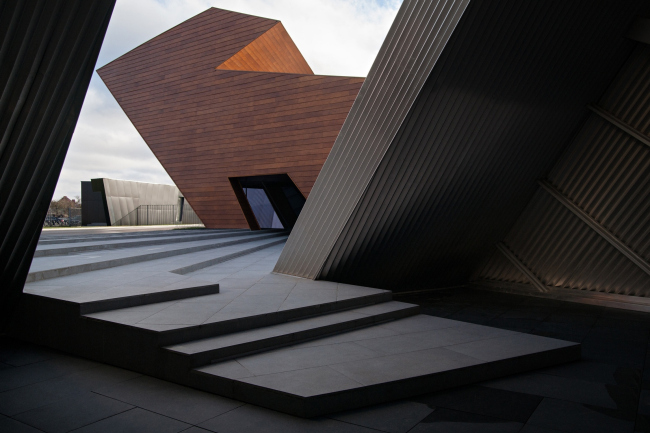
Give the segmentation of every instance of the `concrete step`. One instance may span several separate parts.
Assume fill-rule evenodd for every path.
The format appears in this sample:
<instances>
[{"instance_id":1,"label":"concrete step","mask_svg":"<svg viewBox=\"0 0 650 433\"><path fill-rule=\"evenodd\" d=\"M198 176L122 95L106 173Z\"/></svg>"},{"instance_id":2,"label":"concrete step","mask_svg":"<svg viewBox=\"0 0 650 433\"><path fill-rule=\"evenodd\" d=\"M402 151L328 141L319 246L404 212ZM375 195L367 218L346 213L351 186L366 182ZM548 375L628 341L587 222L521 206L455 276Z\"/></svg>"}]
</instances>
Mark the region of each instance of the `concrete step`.
<instances>
[{"instance_id":1,"label":"concrete step","mask_svg":"<svg viewBox=\"0 0 650 433\"><path fill-rule=\"evenodd\" d=\"M154 252L145 251L145 247L123 250L108 251L102 252L103 256L89 256L41 257L33 260L26 282L31 282L88 272L149 261L219 248L281 237L286 240L286 233L282 232L251 236L247 234L225 242L197 241L197 245L186 247L180 247L173 244L160 247L164 251ZM268 246L276 245L271 242ZM64 263L68 266L60 266Z\"/></svg>"},{"instance_id":2,"label":"concrete step","mask_svg":"<svg viewBox=\"0 0 650 433\"><path fill-rule=\"evenodd\" d=\"M413 304L391 301L370 306L284 323L277 325L219 336L164 348L171 353L182 368L192 368L247 354L298 343L336 333L344 332L379 323L411 316L419 313L419 307Z\"/></svg>"},{"instance_id":3,"label":"concrete step","mask_svg":"<svg viewBox=\"0 0 650 433\"><path fill-rule=\"evenodd\" d=\"M234 231L230 232L224 232L203 234L189 233L183 236L160 236L150 237L146 239L120 240L111 239L97 240L72 244L64 243L52 245L39 246L35 252L34 257L43 257L65 255L73 253L114 249L134 248L148 246L174 244L207 240L236 237L260 235L262 233L251 231L249 232Z\"/></svg>"},{"instance_id":4,"label":"concrete step","mask_svg":"<svg viewBox=\"0 0 650 433\"><path fill-rule=\"evenodd\" d=\"M580 358L580 344L423 315L418 315L300 344L237 358L194 369L192 386L224 396L302 417L311 417L409 397L572 361Z\"/></svg>"},{"instance_id":5,"label":"concrete step","mask_svg":"<svg viewBox=\"0 0 650 433\"><path fill-rule=\"evenodd\" d=\"M172 270L170 272L180 275L184 275L219 264L259 251L286 242L286 237L279 240L243 250L238 252L217 257L195 263Z\"/></svg>"},{"instance_id":6,"label":"concrete step","mask_svg":"<svg viewBox=\"0 0 650 433\"><path fill-rule=\"evenodd\" d=\"M199 286L167 289L163 288L143 288L143 292L125 295L123 291L108 289L98 293L93 293L75 300L62 298L57 298L31 293L22 294L30 303L46 303L52 311L67 314L83 315L111 311L184 300L185 299L218 294L220 290L219 283Z\"/></svg>"},{"instance_id":7,"label":"concrete step","mask_svg":"<svg viewBox=\"0 0 650 433\"><path fill-rule=\"evenodd\" d=\"M268 296L264 292L228 298L228 292L212 296L189 298L171 304L167 302L139 307L120 309L83 315L84 319L120 326L120 336L131 334L146 335L151 344L156 347L177 345L189 342L281 324L292 321L339 312L356 308L368 307L390 301L393 294L389 291L366 288L356 288L329 302L323 302L322 296L314 290L312 299L306 299L303 293L297 295L302 299L297 300L285 295L286 300L278 305L272 305Z\"/></svg>"},{"instance_id":8,"label":"concrete step","mask_svg":"<svg viewBox=\"0 0 650 433\"><path fill-rule=\"evenodd\" d=\"M83 243L97 241L102 241L142 239L165 236L165 237L186 236L196 234L233 232L248 232L248 229L193 229L159 230L143 232L127 233L88 234L60 235L48 235L39 239L38 246L62 244Z\"/></svg>"},{"instance_id":9,"label":"concrete step","mask_svg":"<svg viewBox=\"0 0 650 433\"><path fill-rule=\"evenodd\" d=\"M180 289L164 290L140 294L80 303L79 313L82 315L147 305L156 304L203 296L213 295L219 293L219 284L212 284L203 286L189 287Z\"/></svg>"}]
</instances>

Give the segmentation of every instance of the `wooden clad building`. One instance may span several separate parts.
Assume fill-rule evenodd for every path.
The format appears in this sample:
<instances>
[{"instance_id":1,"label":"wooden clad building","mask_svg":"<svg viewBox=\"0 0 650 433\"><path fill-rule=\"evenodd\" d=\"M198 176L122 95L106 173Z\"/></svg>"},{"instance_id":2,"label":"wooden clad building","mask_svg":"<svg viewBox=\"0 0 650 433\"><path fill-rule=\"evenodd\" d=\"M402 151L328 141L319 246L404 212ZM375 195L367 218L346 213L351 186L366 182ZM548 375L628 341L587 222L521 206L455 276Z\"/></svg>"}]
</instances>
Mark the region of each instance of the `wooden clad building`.
<instances>
[{"instance_id":1,"label":"wooden clad building","mask_svg":"<svg viewBox=\"0 0 650 433\"><path fill-rule=\"evenodd\" d=\"M285 174L305 198L308 196L364 80L360 78L315 75L279 21L211 8L147 42L98 70L100 76L153 152L208 228L259 228L236 179Z\"/></svg>"}]
</instances>

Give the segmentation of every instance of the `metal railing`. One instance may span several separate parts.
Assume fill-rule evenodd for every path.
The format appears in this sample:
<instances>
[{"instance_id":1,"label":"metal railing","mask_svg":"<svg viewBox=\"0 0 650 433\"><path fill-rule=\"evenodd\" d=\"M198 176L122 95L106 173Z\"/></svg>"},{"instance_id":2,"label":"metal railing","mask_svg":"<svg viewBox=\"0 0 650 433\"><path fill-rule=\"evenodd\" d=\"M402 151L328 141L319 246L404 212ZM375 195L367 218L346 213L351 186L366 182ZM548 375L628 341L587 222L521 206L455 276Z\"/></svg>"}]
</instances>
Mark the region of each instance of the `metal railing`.
<instances>
[{"instance_id":1,"label":"metal railing","mask_svg":"<svg viewBox=\"0 0 650 433\"><path fill-rule=\"evenodd\" d=\"M134 210L113 224L113 226L129 226L152 225L179 225L202 224L201 220L189 205L186 202L182 208L182 216L178 205L143 205L139 206Z\"/></svg>"},{"instance_id":2,"label":"metal railing","mask_svg":"<svg viewBox=\"0 0 650 433\"><path fill-rule=\"evenodd\" d=\"M64 227L81 226L81 208L66 208L68 209L53 211L55 210L49 210L43 223L43 227Z\"/></svg>"}]
</instances>

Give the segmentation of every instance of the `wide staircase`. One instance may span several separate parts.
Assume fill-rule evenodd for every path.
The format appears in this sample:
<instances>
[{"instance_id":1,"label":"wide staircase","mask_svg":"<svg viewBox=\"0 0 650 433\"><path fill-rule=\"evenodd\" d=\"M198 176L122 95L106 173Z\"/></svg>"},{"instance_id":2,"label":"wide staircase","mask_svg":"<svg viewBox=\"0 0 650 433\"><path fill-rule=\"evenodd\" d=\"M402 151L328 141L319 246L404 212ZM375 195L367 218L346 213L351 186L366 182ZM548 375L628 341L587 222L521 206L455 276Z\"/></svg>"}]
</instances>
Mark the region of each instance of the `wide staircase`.
<instances>
[{"instance_id":1,"label":"wide staircase","mask_svg":"<svg viewBox=\"0 0 650 433\"><path fill-rule=\"evenodd\" d=\"M65 351L213 393L305 417L374 404L579 359L581 349L578 344L419 314L419 306L393 301L390 291L323 281L314 281L270 273L287 236L282 232L204 231L189 233L168 233L89 239L85 242L43 242L33 265L33 280L28 284L13 329L16 336ZM147 251L152 246L163 250Z\"/></svg>"}]
</instances>

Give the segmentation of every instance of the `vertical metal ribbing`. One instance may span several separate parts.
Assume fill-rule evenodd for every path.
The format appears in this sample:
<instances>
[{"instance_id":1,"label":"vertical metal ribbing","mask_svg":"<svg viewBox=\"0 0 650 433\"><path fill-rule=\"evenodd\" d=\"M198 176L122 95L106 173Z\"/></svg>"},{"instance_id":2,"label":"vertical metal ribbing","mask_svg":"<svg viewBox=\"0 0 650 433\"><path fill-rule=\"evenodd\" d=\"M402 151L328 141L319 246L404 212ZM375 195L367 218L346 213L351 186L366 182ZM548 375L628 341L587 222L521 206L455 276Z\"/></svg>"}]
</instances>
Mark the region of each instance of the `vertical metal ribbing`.
<instances>
[{"instance_id":1,"label":"vertical metal ribbing","mask_svg":"<svg viewBox=\"0 0 650 433\"><path fill-rule=\"evenodd\" d=\"M282 256L291 253L294 261L279 262L276 271L298 272L315 257L302 254L307 245L331 250L317 276L328 280L400 290L463 284L511 228L536 191L538 179L546 176L561 153L588 117L585 105L601 96L634 47L634 42L621 38L641 1L599 0L597 8L589 0L567 1L559 8L543 2L489 1L473 0L468 6L397 133L384 153L362 194L340 232L331 231L328 208L323 215L320 229L317 218L308 234L316 236L292 252L291 238ZM320 200L321 211L326 204L335 210L346 208L348 197L316 199L313 193L308 202ZM315 242L325 232L336 238L333 247ZM358 148L349 150L351 162L364 149L361 141ZM354 172L356 165L342 161L340 169ZM336 177L324 168L320 176ZM350 173L339 176L349 181Z\"/></svg>"},{"instance_id":2,"label":"vertical metal ribbing","mask_svg":"<svg viewBox=\"0 0 650 433\"><path fill-rule=\"evenodd\" d=\"M542 181L540 190L504 241L544 283L554 287L629 296L650 297L650 146L646 143L647 127L650 117L650 46L638 45L598 104L592 106L592 114L563 156L548 175L548 181ZM476 280L509 281L497 261L490 261L481 270Z\"/></svg>"},{"instance_id":3,"label":"vertical metal ribbing","mask_svg":"<svg viewBox=\"0 0 650 433\"><path fill-rule=\"evenodd\" d=\"M609 122L644 144L650 147L650 137L636 130L632 127L628 125L611 114L602 108L598 106L590 104L588 108Z\"/></svg>"},{"instance_id":4,"label":"vertical metal ribbing","mask_svg":"<svg viewBox=\"0 0 650 433\"><path fill-rule=\"evenodd\" d=\"M0 113L0 120L4 128L1 140L0 167L0 277L5 283L0 291L0 315L5 323L10 319L12 309L21 293L39 237L43 220L56 185L114 6L116 0L24 0L22 9L15 9L10 20L0 19L0 34L5 35L0 53L3 59L2 65L11 69L1 89L3 109ZM20 23L27 24L19 42L20 48L14 45ZM11 57L9 46L16 48Z\"/></svg>"},{"instance_id":5,"label":"vertical metal ribbing","mask_svg":"<svg viewBox=\"0 0 650 433\"><path fill-rule=\"evenodd\" d=\"M315 278L377 167L382 157L395 135L467 7L469 0L442 1L406 0L403 4L372 68L359 94L324 166L287 244L274 271L310 278Z\"/></svg>"},{"instance_id":6,"label":"vertical metal ribbing","mask_svg":"<svg viewBox=\"0 0 650 433\"><path fill-rule=\"evenodd\" d=\"M531 284L537 288L539 292L545 293L549 291L549 288L540 280L537 277L531 270L527 268L525 264L520 261L515 254L506 247L503 243L497 244L497 248L520 272L526 276Z\"/></svg>"},{"instance_id":7,"label":"vertical metal ribbing","mask_svg":"<svg viewBox=\"0 0 650 433\"><path fill-rule=\"evenodd\" d=\"M542 188L577 216L604 239L618 250L636 265L650 276L650 264L641 257L632 249L606 229L599 223L578 206L567 198L547 181L539 181Z\"/></svg>"}]
</instances>

